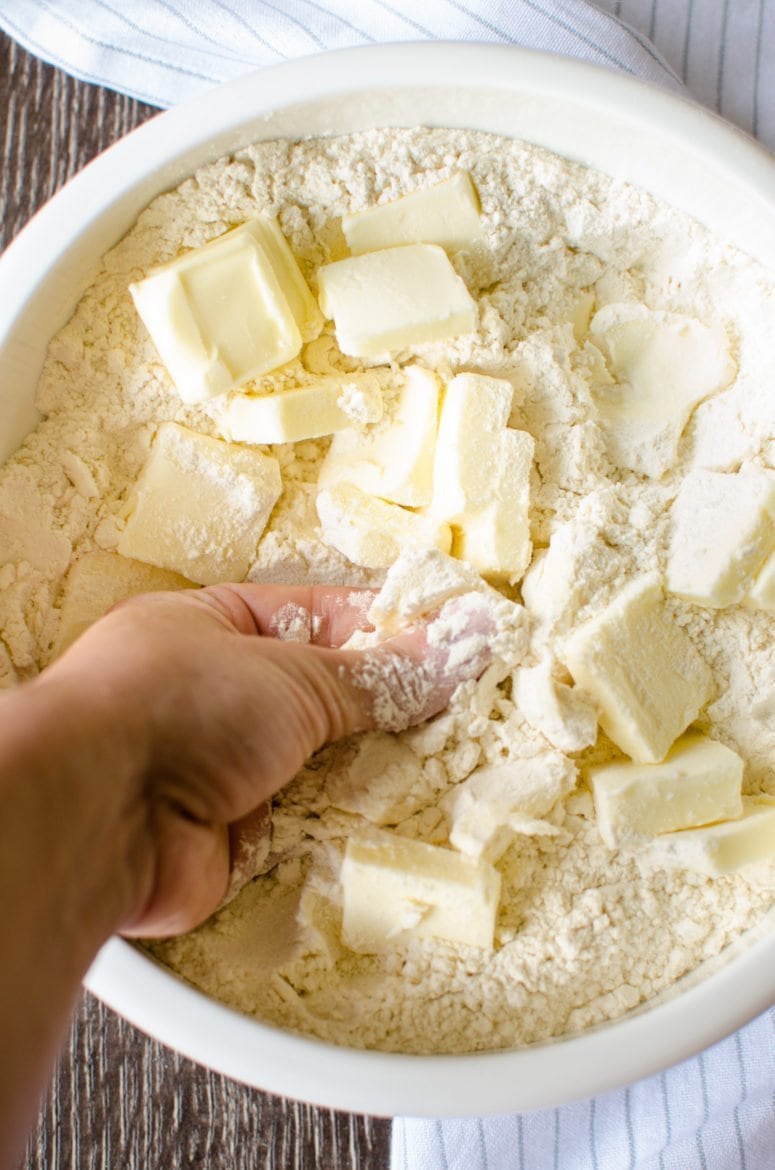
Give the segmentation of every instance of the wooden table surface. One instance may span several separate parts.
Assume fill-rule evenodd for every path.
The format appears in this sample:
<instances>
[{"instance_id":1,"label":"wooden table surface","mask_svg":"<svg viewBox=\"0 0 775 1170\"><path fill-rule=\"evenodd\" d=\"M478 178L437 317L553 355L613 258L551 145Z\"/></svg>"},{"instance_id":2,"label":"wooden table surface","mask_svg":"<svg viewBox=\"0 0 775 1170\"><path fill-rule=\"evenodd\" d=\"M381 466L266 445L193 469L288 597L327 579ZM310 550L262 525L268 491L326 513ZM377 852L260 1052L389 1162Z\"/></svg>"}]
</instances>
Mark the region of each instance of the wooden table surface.
<instances>
[{"instance_id":1,"label":"wooden table surface","mask_svg":"<svg viewBox=\"0 0 775 1170\"><path fill-rule=\"evenodd\" d=\"M76 1006L70 1037L54 1075L22 1166L26 1170L308 1170L385 1170L388 1164L390 1124L385 1120L335 1113L249 1089L190 1062L144 1036L87 993ZM0 248L5 247L33 213L74 173L119 137L157 113L154 108L94 86L81 83L30 56L0 32L0 140L3 146L0 173Z\"/></svg>"}]
</instances>

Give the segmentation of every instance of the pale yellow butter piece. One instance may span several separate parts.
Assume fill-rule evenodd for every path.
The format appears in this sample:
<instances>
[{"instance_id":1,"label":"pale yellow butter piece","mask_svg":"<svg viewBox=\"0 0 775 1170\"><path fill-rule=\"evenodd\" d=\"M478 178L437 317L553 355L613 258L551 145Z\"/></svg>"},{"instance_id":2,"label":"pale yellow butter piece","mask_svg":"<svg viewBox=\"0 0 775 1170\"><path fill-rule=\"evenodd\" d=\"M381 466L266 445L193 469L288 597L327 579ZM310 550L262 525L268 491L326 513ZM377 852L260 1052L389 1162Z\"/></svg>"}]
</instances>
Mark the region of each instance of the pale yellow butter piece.
<instances>
[{"instance_id":1,"label":"pale yellow butter piece","mask_svg":"<svg viewBox=\"0 0 775 1170\"><path fill-rule=\"evenodd\" d=\"M449 850L383 831L361 840L349 839L341 872L343 899L342 933L344 942L352 949L366 953L386 950L412 937L433 937L481 948L492 948L500 891L500 874L487 862L473 860Z\"/></svg>"},{"instance_id":2,"label":"pale yellow butter piece","mask_svg":"<svg viewBox=\"0 0 775 1170\"><path fill-rule=\"evenodd\" d=\"M453 550L455 555L468 562L483 576L496 583L517 584L530 563L532 552L529 521L529 481L534 452L534 440L527 432L507 429L501 435L497 459L492 467L492 500L480 509L465 513L458 521L453 531Z\"/></svg>"},{"instance_id":3,"label":"pale yellow butter piece","mask_svg":"<svg viewBox=\"0 0 775 1170\"><path fill-rule=\"evenodd\" d=\"M476 305L443 249L436 245L410 244L348 258L322 266L319 271L320 305L326 317L333 320L338 344L343 353L356 357L381 358L393 351L431 341L442 340L474 331L476 327Z\"/></svg>"},{"instance_id":4,"label":"pale yellow butter piece","mask_svg":"<svg viewBox=\"0 0 775 1170\"><path fill-rule=\"evenodd\" d=\"M590 324L590 336L605 355L613 382L599 387L594 400L606 433L609 455L617 465L659 479L675 460L678 442L694 407L705 398L730 385L736 374L736 366L729 353L727 337L723 327L707 325L683 315L651 310L642 304L619 303L605 306L595 314Z\"/></svg>"},{"instance_id":5,"label":"pale yellow butter piece","mask_svg":"<svg viewBox=\"0 0 775 1170\"><path fill-rule=\"evenodd\" d=\"M478 195L468 172L459 172L447 180L404 196L394 201L342 216L342 229L351 252L355 255L397 245L416 243L436 244L452 251L464 247L482 236L483 229L480 217Z\"/></svg>"},{"instance_id":6,"label":"pale yellow butter piece","mask_svg":"<svg viewBox=\"0 0 775 1170\"><path fill-rule=\"evenodd\" d=\"M433 512L454 525L453 552L491 580L513 584L520 579L529 564L532 550L528 518L530 472L534 453L534 441L528 433L507 428L513 401L513 387L509 381L465 372L450 379L444 395L434 462Z\"/></svg>"},{"instance_id":7,"label":"pale yellow butter piece","mask_svg":"<svg viewBox=\"0 0 775 1170\"><path fill-rule=\"evenodd\" d=\"M320 470L318 482L321 489L346 480L365 492L391 502L411 507L424 507L431 503L434 450L436 442L440 385L434 373L419 366L408 366L404 371L404 379L394 413L367 430L352 427L335 435Z\"/></svg>"},{"instance_id":8,"label":"pale yellow butter piece","mask_svg":"<svg viewBox=\"0 0 775 1170\"><path fill-rule=\"evenodd\" d=\"M475 513L491 503L495 483L500 483L506 471L502 441L512 407L514 392L511 383L505 380L472 373L455 375L448 383L444 392L435 453L433 476L433 512L451 523L457 523L470 513Z\"/></svg>"},{"instance_id":9,"label":"pale yellow butter piece","mask_svg":"<svg viewBox=\"0 0 775 1170\"><path fill-rule=\"evenodd\" d=\"M83 554L72 565L65 579L61 604L59 629L51 657L57 657L91 625L122 599L141 593L192 588L192 582L177 573L113 553L99 550Z\"/></svg>"},{"instance_id":10,"label":"pale yellow butter piece","mask_svg":"<svg viewBox=\"0 0 775 1170\"><path fill-rule=\"evenodd\" d=\"M316 503L324 541L336 549L354 563L372 569L387 568L397 559L402 549L410 547L436 547L448 553L451 545L451 533L448 525L429 514L412 511L369 495L352 484L340 483L319 492Z\"/></svg>"},{"instance_id":11,"label":"pale yellow butter piece","mask_svg":"<svg viewBox=\"0 0 775 1170\"><path fill-rule=\"evenodd\" d=\"M283 488L277 460L258 451L199 434L173 423L163 423L158 430L147 461L128 501L126 526L117 546L120 554L173 570L200 584L244 580L258 543Z\"/></svg>"},{"instance_id":12,"label":"pale yellow butter piece","mask_svg":"<svg viewBox=\"0 0 775 1170\"><path fill-rule=\"evenodd\" d=\"M736 604L743 600L775 546L775 474L752 469L732 474L703 470L689 472L682 482L671 510L671 530L666 577L666 590L684 599L713 608Z\"/></svg>"},{"instance_id":13,"label":"pale yellow butter piece","mask_svg":"<svg viewBox=\"0 0 775 1170\"><path fill-rule=\"evenodd\" d=\"M233 231L250 233L262 248L278 280L300 333L303 342L314 340L322 331L324 320L316 300L309 287L276 218L261 213Z\"/></svg>"},{"instance_id":14,"label":"pale yellow butter piece","mask_svg":"<svg viewBox=\"0 0 775 1170\"><path fill-rule=\"evenodd\" d=\"M181 397L188 402L200 401L224 392L280 366L298 355L304 339L317 335L323 320L275 220L262 216L152 271L145 279L129 286L135 305Z\"/></svg>"},{"instance_id":15,"label":"pale yellow butter piece","mask_svg":"<svg viewBox=\"0 0 775 1170\"><path fill-rule=\"evenodd\" d=\"M742 797L742 814L739 818L704 827L679 831L659 837L652 847L652 856L664 865L695 870L713 877L734 873L746 866L775 860L775 798Z\"/></svg>"},{"instance_id":16,"label":"pale yellow butter piece","mask_svg":"<svg viewBox=\"0 0 775 1170\"><path fill-rule=\"evenodd\" d=\"M664 759L676 738L688 727L714 692L712 673L686 634L666 612L658 579L650 575L628 584L601 613L583 624L565 643L565 661L576 683L591 695L599 709L601 726L617 746L638 763L656 763Z\"/></svg>"},{"instance_id":17,"label":"pale yellow butter piece","mask_svg":"<svg viewBox=\"0 0 775 1170\"><path fill-rule=\"evenodd\" d=\"M686 735L676 741L663 762L654 764L612 763L592 767L589 771L599 831L608 846L615 848L668 832L694 827L739 816L742 812L741 788L744 764L740 756L723 744L700 735Z\"/></svg>"},{"instance_id":18,"label":"pale yellow butter piece","mask_svg":"<svg viewBox=\"0 0 775 1170\"><path fill-rule=\"evenodd\" d=\"M758 573L746 596L743 600L745 605L751 608L769 611L775 611L775 552L773 552Z\"/></svg>"},{"instance_id":19,"label":"pale yellow butter piece","mask_svg":"<svg viewBox=\"0 0 775 1170\"><path fill-rule=\"evenodd\" d=\"M372 404L372 413L379 415L381 411L381 392L378 384L368 375L343 377L321 375L313 384L283 390L269 395L234 395L226 408L224 419L226 428L231 438L236 441L260 444L295 442L324 436L352 427L352 419L343 407L343 399L349 387L351 391L356 384L361 395L367 397Z\"/></svg>"}]
</instances>

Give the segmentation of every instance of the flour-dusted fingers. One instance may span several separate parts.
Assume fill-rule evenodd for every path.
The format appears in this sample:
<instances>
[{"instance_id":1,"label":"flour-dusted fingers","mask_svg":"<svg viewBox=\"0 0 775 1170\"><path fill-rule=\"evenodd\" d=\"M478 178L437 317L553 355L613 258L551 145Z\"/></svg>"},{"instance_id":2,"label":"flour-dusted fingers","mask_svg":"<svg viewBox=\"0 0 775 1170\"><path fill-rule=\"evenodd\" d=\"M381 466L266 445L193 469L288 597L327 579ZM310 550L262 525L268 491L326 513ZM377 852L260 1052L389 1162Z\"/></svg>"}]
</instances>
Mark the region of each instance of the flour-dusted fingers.
<instances>
[{"instance_id":1,"label":"flour-dusted fingers","mask_svg":"<svg viewBox=\"0 0 775 1170\"><path fill-rule=\"evenodd\" d=\"M245 583L214 586L200 592L199 596L209 598L224 609L230 619L242 632L274 637L284 640L333 647L340 646L357 631L372 629L367 614L376 594L373 590L326 585L296 586Z\"/></svg>"}]
</instances>

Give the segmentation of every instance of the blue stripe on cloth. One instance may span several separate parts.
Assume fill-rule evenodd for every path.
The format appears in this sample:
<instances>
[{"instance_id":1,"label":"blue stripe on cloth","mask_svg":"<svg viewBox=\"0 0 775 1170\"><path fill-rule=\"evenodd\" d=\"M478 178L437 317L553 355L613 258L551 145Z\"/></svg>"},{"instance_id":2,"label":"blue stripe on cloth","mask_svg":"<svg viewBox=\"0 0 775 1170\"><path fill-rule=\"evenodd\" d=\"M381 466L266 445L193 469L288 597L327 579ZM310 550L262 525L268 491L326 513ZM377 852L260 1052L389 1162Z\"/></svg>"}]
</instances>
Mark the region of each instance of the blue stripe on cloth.
<instances>
[{"instance_id":1,"label":"blue stripe on cloth","mask_svg":"<svg viewBox=\"0 0 775 1170\"><path fill-rule=\"evenodd\" d=\"M701 1088L701 1095L703 1115L701 1123L696 1132L696 1141L700 1170L707 1170L707 1161L702 1134L703 1127L707 1124L709 1117L709 1109L708 1088L704 1056L701 1052L698 1058L698 1064Z\"/></svg>"},{"instance_id":2,"label":"blue stripe on cloth","mask_svg":"<svg viewBox=\"0 0 775 1170\"><path fill-rule=\"evenodd\" d=\"M597 1111L597 1103L596 1099L592 1099L589 1103L589 1145L592 1170L600 1170L597 1148L596 1119Z\"/></svg>"},{"instance_id":3,"label":"blue stripe on cloth","mask_svg":"<svg viewBox=\"0 0 775 1170\"><path fill-rule=\"evenodd\" d=\"M371 0L371 2L376 4L385 11L394 16L400 21L421 34L423 38L433 39L434 35L428 28L404 14L399 13L395 7L387 3L386 0Z\"/></svg>"},{"instance_id":4,"label":"blue stripe on cloth","mask_svg":"<svg viewBox=\"0 0 775 1170\"><path fill-rule=\"evenodd\" d=\"M624 1097L625 1125L628 1149L629 1161L628 1166L629 1170L634 1170L636 1163L635 1140L634 1130L632 1116L632 1111L631 1088L627 1087Z\"/></svg>"},{"instance_id":5,"label":"blue stripe on cloth","mask_svg":"<svg viewBox=\"0 0 775 1170\"><path fill-rule=\"evenodd\" d=\"M665 1118L665 1128L666 1134L664 1143L659 1152L659 1164L660 1170L664 1170L665 1166L665 1158L666 1152L670 1145L672 1140L672 1131L670 1103L668 1094L667 1077L666 1071L660 1074L660 1086Z\"/></svg>"},{"instance_id":6,"label":"blue stripe on cloth","mask_svg":"<svg viewBox=\"0 0 775 1170\"><path fill-rule=\"evenodd\" d=\"M477 1119L477 1131L480 1143L481 1155L481 1163L483 1167L483 1170L489 1170L489 1165L484 1128L481 1118Z\"/></svg>"},{"instance_id":7,"label":"blue stripe on cloth","mask_svg":"<svg viewBox=\"0 0 775 1170\"><path fill-rule=\"evenodd\" d=\"M760 81L762 73L762 51L764 28L765 6L765 0L759 0L757 23L754 80L753 118L752 131L755 137L759 137L760 131Z\"/></svg>"}]
</instances>

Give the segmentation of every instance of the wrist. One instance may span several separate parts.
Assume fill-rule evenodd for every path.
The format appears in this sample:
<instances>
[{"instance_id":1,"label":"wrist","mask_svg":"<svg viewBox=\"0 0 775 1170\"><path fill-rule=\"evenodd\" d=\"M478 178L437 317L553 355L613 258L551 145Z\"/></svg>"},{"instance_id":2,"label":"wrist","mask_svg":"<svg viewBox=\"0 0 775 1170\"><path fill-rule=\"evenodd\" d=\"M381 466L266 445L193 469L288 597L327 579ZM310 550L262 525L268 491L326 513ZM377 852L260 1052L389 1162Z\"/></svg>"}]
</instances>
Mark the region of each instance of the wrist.
<instances>
[{"instance_id":1,"label":"wrist","mask_svg":"<svg viewBox=\"0 0 775 1170\"><path fill-rule=\"evenodd\" d=\"M125 719L120 698L106 685L52 672L3 697L0 707L0 773L5 798L15 812L21 831L19 842L25 856L16 858L40 903L41 921L65 919L79 960L87 963L103 941L131 916L146 894L148 864L148 814L143 796L144 748L143 735Z\"/></svg>"}]
</instances>

